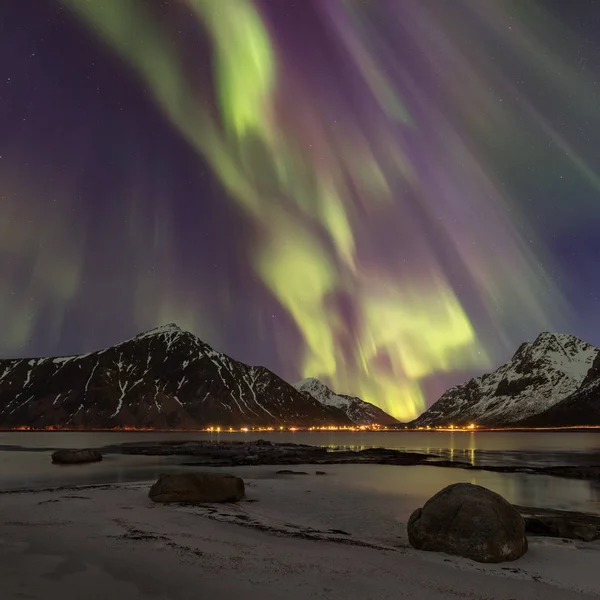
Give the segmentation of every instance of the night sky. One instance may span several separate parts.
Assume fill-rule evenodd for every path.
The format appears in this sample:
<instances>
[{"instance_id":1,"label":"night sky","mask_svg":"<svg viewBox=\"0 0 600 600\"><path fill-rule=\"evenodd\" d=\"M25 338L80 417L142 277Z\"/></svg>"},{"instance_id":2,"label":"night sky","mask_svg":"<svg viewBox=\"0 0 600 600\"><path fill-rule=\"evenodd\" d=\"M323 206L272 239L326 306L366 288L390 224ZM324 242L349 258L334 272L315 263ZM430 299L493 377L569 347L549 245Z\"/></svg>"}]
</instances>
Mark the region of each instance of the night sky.
<instances>
[{"instance_id":1,"label":"night sky","mask_svg":"<svg viewBox=\"0 0 600 600\"><path fill-rule=\"evenodd\" d=\"M75 354L108 346L158 325L175 322L236 359L267 366L290 381L315 375L339 391L362 396L403 419L412 418L448 386L506 361L520 343L545 330L571 333L600 346L600 1L579 0L1 0L0 17L0 357Z\"/></svg>"}]
</instances>

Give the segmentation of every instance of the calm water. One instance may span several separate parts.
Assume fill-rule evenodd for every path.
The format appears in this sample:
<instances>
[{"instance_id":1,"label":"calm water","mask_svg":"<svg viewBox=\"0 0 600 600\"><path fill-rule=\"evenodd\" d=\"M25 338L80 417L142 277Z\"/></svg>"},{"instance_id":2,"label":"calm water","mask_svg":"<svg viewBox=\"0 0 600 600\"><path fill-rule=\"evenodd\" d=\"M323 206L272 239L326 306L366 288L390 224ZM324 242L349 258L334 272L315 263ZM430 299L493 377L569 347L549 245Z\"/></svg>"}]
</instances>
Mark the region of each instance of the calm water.
<instances>
[{"instance_id":1,"label":"calm water","mask_svg":"<svg viewBox=\"0 0 600 600\"><path fill-rule=\"evenodd\" d=\"M102 462L88 465L60 466L50 464L49 453L52 448L99 447L120 442L171 440L253 440L261 438L279 442L291 442L338 447L384 447L437 454L445 458L476 464L533 465L600 464L600 432L538 432L332 432L190 433L106 432L0 432L0 489L8 489L150 480L168 470L178 469L178 463L189 461L191 457L157 457L106 455ZM355 487L386 495L409 497L416 503L425 500L444 486L457 481L476 483L497 491L513 503L600 513L600 486L596 483L535 475L490 473L428 467L408 467L375 465L356 469ZM249 477L273 477L276 469L269 467L239 467L236 472ZM333 477L340 467L333 465L327 468Z\"/></svg>"},{"instance_id":2,"label":"calm water","mask_svg":"<svg viewBox=\"0 0 600 600\"><path fill-rule=\"evenodd\" d=\"M600 464L600 429L587 432L444 432L428 431L368 432L248 432L244 433L170 432L0 432L0 449L7 446L21 446L32 449L39 448L61 448L98 447L126 442L170 440L219 440L223 441L267 439L276 442L287 442L358 449L369 447L384 447L402 450L436 454L446 459L467 462L476 465L520 465L541 466L571 464Z\"/></svg>"}]
</instances>

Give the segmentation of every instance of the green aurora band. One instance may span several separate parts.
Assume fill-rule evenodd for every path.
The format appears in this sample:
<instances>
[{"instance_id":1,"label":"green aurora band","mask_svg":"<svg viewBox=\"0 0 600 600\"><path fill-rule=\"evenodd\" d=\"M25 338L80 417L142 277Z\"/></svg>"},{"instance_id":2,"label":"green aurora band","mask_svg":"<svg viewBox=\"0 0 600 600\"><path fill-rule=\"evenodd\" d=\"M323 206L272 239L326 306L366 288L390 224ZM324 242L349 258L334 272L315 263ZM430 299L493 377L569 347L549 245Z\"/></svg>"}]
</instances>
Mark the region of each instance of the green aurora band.
<instances>
[{"instance_id":1,"label":"green aurora band","mask_svg":"<svg viewBox=\"0 0 600 600\"><path fill-rule=\"evenodd\" d=\"M184 0L180 3L211 42L215 87L209 92L194 83L193 72L171 42L168 24L161 23L145 0L62 0L138 74L173 127L215 172L229 196L256 226L250 255L256 274L294 320L304 342L303 375L321 378L340 391L358 395L406 421L424 409L423 382L437 373L490 367L497 349L511 344L506 327L535 322L540 328L556 324L564 310L560 296L540 266L544 252L519 214L507 192L462 129L452 124L459 119L472 135L518 129L513 112L497 95L498 87L508 93L509 82L463 30L465 21L496 31L509 16L499 3L457 1L454 9L445 4L434 14L430 4L418 1L369 3L350 0L325 0L317 7L367 106L361 110L335 90L322 94L318 80L293 60L258 2L247 0ZM432 103L418 81L402 67L402 58L390 63L395 48L377 29L384 21L422 51L422 60L440 73L439 92L454 115L451 119ZM511 40L505 39L506 29L497 32L510 50L546 71L552 62L551 37L537 35L533 15L550 19L539 6L529 2L521 20L510 19ZM520 106L534 119L543 135L564 149L577 169L600 189L596 173L526 97ZM491 323L493 343L478 336L462 297L465 286L476 291L477 313ZM419 227L423 222L435 228L459 267L463 283L458 285L444 264L444 253ZM375 266L373 237L392 239L386 267ZM352 326L340 314L338 298L346 298L352 305ZM584 85L582 76L563 64L561 78ZM560 78L548 75L543 83L562 95ZM528 140L525 129L510 142L516 146ZM443 70L451 70L459 83L443 80ZM169 302L154 318L166 320ZM142 298L153 289L142 286ZM177 309L188 313L192 305Z\"/></svg>"}]
</instances>

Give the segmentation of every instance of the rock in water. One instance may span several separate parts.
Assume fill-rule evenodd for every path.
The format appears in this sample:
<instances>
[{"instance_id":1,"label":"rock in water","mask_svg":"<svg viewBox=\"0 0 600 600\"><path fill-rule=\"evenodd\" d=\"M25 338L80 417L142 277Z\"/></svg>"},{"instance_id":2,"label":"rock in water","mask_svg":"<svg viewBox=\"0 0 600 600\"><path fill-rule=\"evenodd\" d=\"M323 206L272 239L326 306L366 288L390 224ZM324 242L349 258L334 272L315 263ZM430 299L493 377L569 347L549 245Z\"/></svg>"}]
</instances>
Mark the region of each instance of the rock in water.
<instances>
[{"instance_id":1,"label":"rock in water","mask_svg":"<svg viewBox=\"0 0 600 600\"><path fill-rule=\"evenodd\" d=\"M479 562L492 563L515 560L525 554L528 548L525 533L525 521L515 508L501 496L483 487L465 483L456 483L445 488L429 499L423 507L414 511L409 520L407 528L410 544L420 550L443 552L468 558Z\"/></svg>"},{"instance_id":2,"label":"rock in water","mask_svg":"<svg viewBox=\"0 0 600 600\"><path fill-rule=\"evenodd\" d=\"M149 498L156 502L164 503L179 502L196 504L201 503L232 502L238 501L244 497L245 493L244 481L240 478L229 474L213 473L184 473L162 474L149 491Z\"/></svg>"},{"instance_id":3,"label":"rock in water","mask_svg":"<svg viewBox=\"0 0 600 600\"><path fill-rule=\"evenodd\" d=\"M532 535L555 537L570 539L575 539L590 542L600 538L600 529L592 523L584 523L562 517L542 517L538 518L532 517L525 517L526 531Z\"/></svg>"},{"instance_id":4,"label":"rock in water","mask_svg":"<svg viewBox=\"0 0 600 600\"><path fill-rule=\"evenodd\" d=\"M307 475L308 473L304 471L283 470L280 470L276 471L277 476L278 475Z\"/></svg>"},{"instance_id":5,"label":"rock in water","mask_svg":"<svg viewBox=\"0 0 600 600\"><path fill-rule=\"evenodd\" d=\"M53 463L64 464L72 464L97 462L102 460L102 456L99 451L92 449L63 449L53 453L51 456Z\"/></svg>"}]
</instances>

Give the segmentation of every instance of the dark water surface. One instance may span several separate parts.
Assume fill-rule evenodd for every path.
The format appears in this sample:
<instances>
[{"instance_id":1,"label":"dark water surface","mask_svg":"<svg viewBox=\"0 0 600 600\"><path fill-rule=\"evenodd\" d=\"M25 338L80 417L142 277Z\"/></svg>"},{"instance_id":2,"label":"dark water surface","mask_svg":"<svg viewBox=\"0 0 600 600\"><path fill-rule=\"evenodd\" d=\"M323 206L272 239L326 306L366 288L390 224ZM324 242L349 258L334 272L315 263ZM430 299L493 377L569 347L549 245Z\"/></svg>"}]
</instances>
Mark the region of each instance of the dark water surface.
<instances>
[{"instance_id":1,"label":"dark water surface","mask_svg":"<svg viewBox=\"0 0 600 600\"><path fill-rule=\"evenodd\" d=\"M99 447L125 442L171 440L218 440L222 441L268 439L274 442L289 442L359 449L367 447L383 447L436 454L448 459L474 464L539 466L600 464L600 431L577 432L448 432L403 431L399 432L272 432L222 433L115 432L0 432L0 490L149 480L168 470L178 469L181 462L189 461L190 457L151 457L108 454L101 463L63 466L51 464L49 455L52 450L60 448ZM495 490L512 502L518 504L600 513L600 487L597 483L537 475L478 472L420 466L410 467L377 465L356 468L355 486L375 493L396 494L401 490L410 490L410 495L424 500L443 487L457 481L476 483ZM238 467L235 472L248 477L275 477L276 467ZM354 467L330 465L328 471L347 474Z\"/></svg>"}]
</instances>

